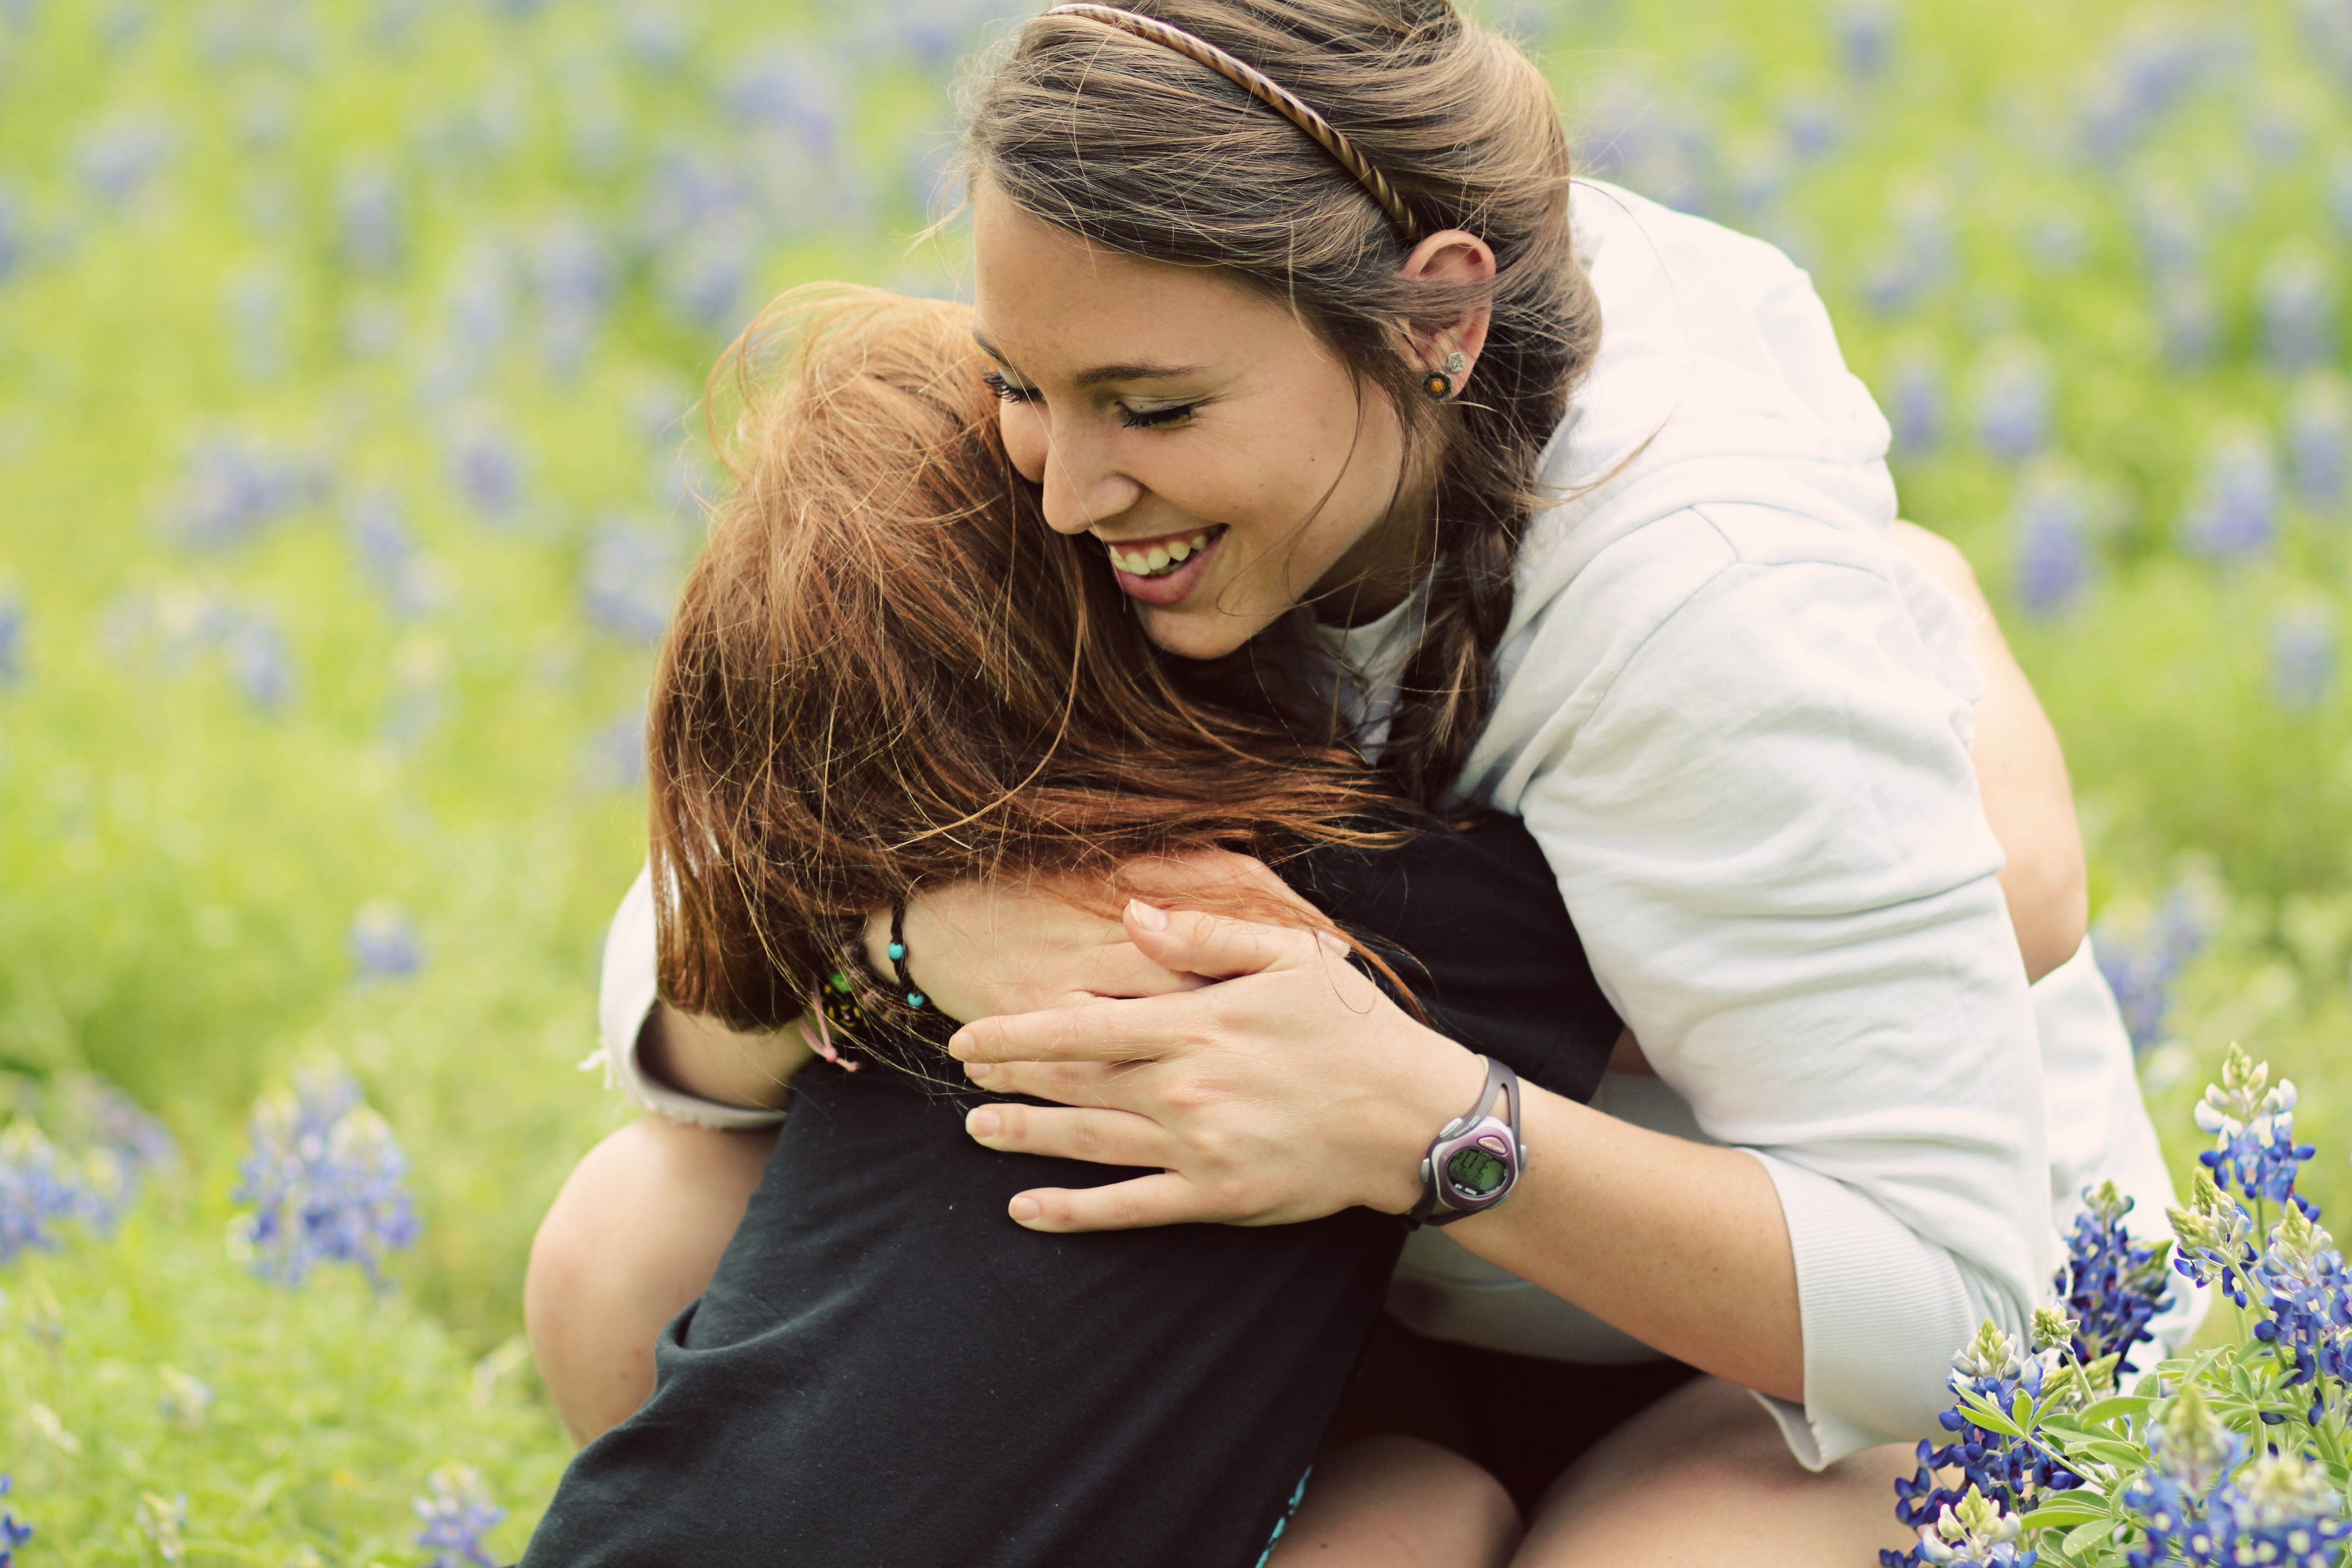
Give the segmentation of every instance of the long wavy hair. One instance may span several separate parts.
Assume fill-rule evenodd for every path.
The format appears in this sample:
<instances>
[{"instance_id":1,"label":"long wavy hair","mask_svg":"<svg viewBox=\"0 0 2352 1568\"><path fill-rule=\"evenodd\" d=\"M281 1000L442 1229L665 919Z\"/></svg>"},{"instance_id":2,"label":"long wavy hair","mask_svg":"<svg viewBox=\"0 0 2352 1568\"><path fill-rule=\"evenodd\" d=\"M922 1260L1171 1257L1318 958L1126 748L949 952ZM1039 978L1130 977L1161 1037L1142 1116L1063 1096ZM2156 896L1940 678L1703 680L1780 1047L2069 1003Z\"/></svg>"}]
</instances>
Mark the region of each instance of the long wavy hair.
<instances>
[{"instance_id":1,"label":"long wavy hair","mask_svg":"<svg viewBox=\"0 0 2352 1568\"><path fill-rule=\"evenodd\" d=\"M1378 842L1398 807L1365 762L1265 703L1256 711L1204 701L1174 683L1095 552L1044 525L1035 492L1008 460L966 310L862 289L824 285L783 295L735 342L712 375L712 436L733 478L661 647L647 721L661 994L675 1006L745 1029L773 1029L801 1013L867 914L928 885L978 876L1113 872L1123 860L1214 846L1276 857L1314 841Z\"/></svg>"},{"instance_id":2,"label":"long wavy hair","mask_svg":"<svg viewBox=\"0 0 2352 1568\"><path fill-rule=\"evenodd\" d=\"M1039 16L1019 30L966 86L964 149L969 168L1031 216L1129 256L1221 271L1297 310L1354 372L1360 386L1397 408L1414 458L1435 469L1434 521L1422 634L1406 658L1381 766L1402 795L1434 809L1444 803L1493 706L1495 654L1512 611L1514 565L1533 510L1559 499L1540 487L1538 460L1600 348L1598 298L1574 250L1570 220L1570 159L1556 101L1537 68L1507 40L1461 16L1448 0L1118 0L1121 7L1180 27L1265 73L1334 124L1391 184L1421 235L1457 227L1485 238L1497 259L1492 285L1474 289L1401 277L1412 241L1359 182L1297 126L1214 70L1160 44L1078 16ZM1492 307L1490 334L1462 399L1429 405L1399 348L1408 331L1439 327L1477 302Z\"/></svg>"}]
</instances>

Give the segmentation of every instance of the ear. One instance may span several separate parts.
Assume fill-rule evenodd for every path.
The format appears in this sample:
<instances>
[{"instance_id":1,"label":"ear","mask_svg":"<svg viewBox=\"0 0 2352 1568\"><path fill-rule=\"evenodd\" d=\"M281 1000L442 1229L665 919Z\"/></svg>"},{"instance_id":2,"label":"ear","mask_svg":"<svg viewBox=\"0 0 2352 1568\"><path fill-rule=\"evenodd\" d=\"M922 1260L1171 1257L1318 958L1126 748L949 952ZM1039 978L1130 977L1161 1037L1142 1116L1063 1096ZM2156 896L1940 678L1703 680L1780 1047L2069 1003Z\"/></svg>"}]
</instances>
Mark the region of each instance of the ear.
<instances>
[{"instance_id":1,"label":"ear","mask_svg":"<svg viewBox=\"0 0 2352 1568\"><path fill-rule=\"evenodd\" d=\"M1399 271L1403 278L1464 287L1491 284L1496 274L1496 256L1485 240L1462 229L1447 229L1429 235L1416 245ZM1481 301L1449 322L1412 331L1412 352L1418 370L1440 369L1450 353L1460 352L1467 362L1463 374L1454 378L1458 387L1466 381L1482 352L1491 323L1491 305Z\"/></svg>"}]
</instances>

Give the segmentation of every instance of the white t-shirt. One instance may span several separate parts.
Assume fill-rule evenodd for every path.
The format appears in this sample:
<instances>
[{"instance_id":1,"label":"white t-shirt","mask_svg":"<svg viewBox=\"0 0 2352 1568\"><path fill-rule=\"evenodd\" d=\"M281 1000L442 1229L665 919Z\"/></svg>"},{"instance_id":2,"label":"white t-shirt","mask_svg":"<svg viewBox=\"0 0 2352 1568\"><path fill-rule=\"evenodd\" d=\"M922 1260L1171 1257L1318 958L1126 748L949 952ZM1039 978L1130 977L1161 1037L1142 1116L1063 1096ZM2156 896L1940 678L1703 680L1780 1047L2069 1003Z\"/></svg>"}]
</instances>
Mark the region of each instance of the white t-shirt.
<instances>
[{"instance_id":1,"label":"white t-shirt","mask_svg":"<svg viewBox=\"0 0 2352 1568\"><path fill-rule=\"evenodd\" d=\"M2141 1235L2159 1234L2171 1193L2138 1092L2126 1037L2087 949L2029 994L1966 747L1973 697L1948 597L1905 565L1888 533L1895 509L1884 417L1843 362L1825 311L1804 275L1767 245L1589 181L1574 193L1577 240L1602 303L1603 349L1542 463L1563 500L1536 518L1522 551L1496 709L1459 783L1462 795L1523 818L1551 861L1599 981L1658 1073L1649 1081L1611 1076L1596 1104L1643 1126L1749 1151L1771 1174L1790 1226L1800 1289L1807 1379L1803 1405L1767 1399L1799 1459L1815 1468L1866 1446L1933 1434L1951 1356L1986 1316L2017 1334L2050 1289L2078 1192L2107 1176L2137 1198ZM1392 1304L1409 1322L1447 1338L1569 1360L1627 1360L1650 1352L1571 1306L1423 1231L1401 1267ZM640 882L607 944L604 1023L608 1069L642 1086L628 1051L651 995L650 902ZM1372 726L1412 626L1412 607L1326 640L1361 677ZM647 1092L654 1108L722 1125L762 1119ZM2175 1341L2200 1307L2187 1299L2160 1326Z\"/></svg>"}]
</instances>

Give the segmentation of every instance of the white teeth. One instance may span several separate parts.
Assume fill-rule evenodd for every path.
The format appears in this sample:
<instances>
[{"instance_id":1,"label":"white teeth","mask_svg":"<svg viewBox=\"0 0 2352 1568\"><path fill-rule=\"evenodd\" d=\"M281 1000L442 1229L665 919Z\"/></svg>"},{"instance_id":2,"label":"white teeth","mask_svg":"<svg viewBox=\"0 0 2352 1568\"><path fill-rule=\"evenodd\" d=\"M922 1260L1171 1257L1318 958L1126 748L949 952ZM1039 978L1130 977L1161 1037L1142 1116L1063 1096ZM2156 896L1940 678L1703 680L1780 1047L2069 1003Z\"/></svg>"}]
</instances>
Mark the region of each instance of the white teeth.
<instances>
[{"instance_id":1,"label":"white teeth","mask_svg":"<svg viewBox=\"0 0 2352 1568\"><path fill-rule=\"evenodd\" d=\"M1171 562L1181 563L1189 557L1194 547L1186 542L1180 541L1170 543L1166 552Z\"/></svg>"},{"instance_id":2,"label":"white teeth","mask_svg":"<svg viewBox=\"0 0 2352 1568\"><path fill-rule=\"evenodd\" d=\"M1171 558L1168 550L1161 546L1154 545L1148 553L1149 569L1155 572L1168 566Z\"/></svg>"}]
</instances>

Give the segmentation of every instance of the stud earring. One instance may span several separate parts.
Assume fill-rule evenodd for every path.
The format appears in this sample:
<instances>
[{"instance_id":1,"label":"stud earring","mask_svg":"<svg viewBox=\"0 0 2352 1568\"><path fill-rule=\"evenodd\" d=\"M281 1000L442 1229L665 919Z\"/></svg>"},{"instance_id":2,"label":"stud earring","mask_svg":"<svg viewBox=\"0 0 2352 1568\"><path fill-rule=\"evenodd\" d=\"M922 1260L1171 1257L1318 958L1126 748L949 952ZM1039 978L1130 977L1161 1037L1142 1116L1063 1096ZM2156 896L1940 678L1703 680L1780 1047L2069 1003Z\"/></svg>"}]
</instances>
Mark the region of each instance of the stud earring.
<instances>
[{"instance_id":1,"label":"stud earring","mask_svg":"<svg viewBox=\"0 0 2352 1568\"><path fill-rule=\"evenodd\" d=\"M1426 374L1421 383L1421 389L1430 401L1442 404L1450 400L1455 389L1456 380L1466 370L1466 356L1456 350L1448 355L1442 370L1433 369Z\"/></svg>"}]
</instances>

